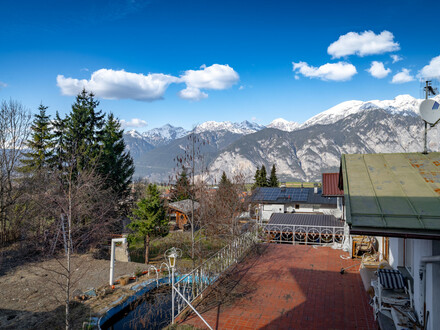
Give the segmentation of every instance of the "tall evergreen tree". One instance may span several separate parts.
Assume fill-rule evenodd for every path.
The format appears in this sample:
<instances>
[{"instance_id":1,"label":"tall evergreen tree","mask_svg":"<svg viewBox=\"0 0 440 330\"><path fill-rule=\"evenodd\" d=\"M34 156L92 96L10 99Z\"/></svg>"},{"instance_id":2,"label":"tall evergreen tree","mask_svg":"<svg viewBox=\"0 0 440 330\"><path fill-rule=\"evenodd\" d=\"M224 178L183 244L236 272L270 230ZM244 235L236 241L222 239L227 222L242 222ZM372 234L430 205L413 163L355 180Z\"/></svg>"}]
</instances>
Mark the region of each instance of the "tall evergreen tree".
<instances>
[{"instance_id":1,"label":"tall evergreen tree","mask_svg":"<svg viewBox=\"0 0 440 330\"><path fill-rule=\"evenodd\" d=\"M71 161L75 163L76 169L78 171L84 170L96 165L100 154L101 144L103 131L102 130L105 122L103 112L96 110L99 105L99 101L95 100L93 93L89 93L84 89L77 95L75 103L72 106L72 111L64 120L64 125L65 152L67 157L67 161Z\"/></svg>"},{"instance_id":2,"label":"tall evergreen tree","mask_svg":"<svg viewBox=\"0 0 440 330\"><path fill-rule=\"evenodd\" d=\"M26 144L28 151L23 154L24 158L20 161L23 165L20 169L20 171L28 173L42 170L44 168L48 168L54 164L54 146L55 148L54 136L51 130L50 123L50 117L46 113L47 107L42 104L39 107L39 113L35 115L31 128L31 134L29 139Z\"/></svg>"},{"instance_id":3,"label":"tall evergreen tree","mask_svg":"<svg viewBox=\"0 0 440 330\"><path fill-rule=\"evenodd\" d=\"M171 188L170 197L172 201L178 201L188 199L192 198L191 197L191 187L187 173L186 169L187 168L183 167L176 182Z\"/></svg>"},{"instance_id":4,"label":"tall evergreen tree","mask_svg":"<svg viewBox=\"0 0 440 330\"><path fill-rule=\"evenodd\" d=\"M111 188L121 197L125 197L128 193L129 188L134 170L133 160L130 155L130 153L125 151L125 143L123 139L123 130L118 120L115 119L112 113L110 113L103 129L102 138L102 150L99 161L99 169L102 176L104 177L107 188Z\"/></svg>"},{"instance_id":5,"label":"tall evergreen tree","mask_svg":"<svg viewBox=\"0 0 440 330\"><path fill-rule=\"evenodd\" d=\"M263 164L260 170L259 175L258 186L261 187L267 187L268 185L267 173L266 169L264 165Z\"/></svg>"},{"instance_id":6,"label":"tall evergreen tree","mask_svg":"<svg viewBox=\"0 0 440 330\"><path fill-rule=\"evenodd\" d=\"M278 187L279 185L279 181L276 174L276 169L275 164L273 164L269 180L269 186L272 187Z\"/></svg>"},{"instance_id":7,"label":"tall evergreen tree","mask_svg":"<svg viewBox=\"0 0 440 330\"><path fill-rule=\"evenodd\" d=\"M224 171L223 171L218 187L218 192L220 196L227 195L229 194L227 193L231 190L232 184L232 183L229 179Z\"/></svg>"},{"instance_id":8,"label":"tall evergreen tree","mask_svg":"<svg viewBox=\"0 0 440 330\"><path fill-rule=\"evenodd\" d=\"M254 189L258 187L261 187L259 186L260 176L260 170L258 166L257 167L254 177L254 184L252 188Z\"/></svg>"},{"instance_id":9,"label":"tall evergreen tree","mask_svg":"<svg viewBox=\"0 0 440 330\"><path fill-rule=\"evenodd\" d=\"M219 184L219 188L225 187L229 187L232 183L231 182L228 178L225 172L223 171Z\"/></svg>"},{"instance_id":10,"label":"tall evergreen tree","mask_svg":"<svg viewBox=\"0 0 440 330\"><path fill-rule=\"evenodd\" d=\"M129 227L135 231L136 235L142 237L144 241L145 259L145 263L148 264L149 260L149 247L151 236L163 235L168 232L168 221L165 212L163 200L160 197L160 193L157 186L154 184L149 184L147 188L146 197L137 203L137 208L133 210L132 221L129 226Z\"/></svg>"},{"instance_id":11,"label":"tall evergreen tree","mask_svg":"<svg viewBox=\"0 0 440 330\"><path fill-rule=\"evenodd\" d=\"M54 131L54 139L55 147L54 151L55 157L55 165L57 169L61 172L65 165L66 159L66 150L67 148L65 138L66 124L66 120L60 117L60 116L57 110L53 123Z\"/></svg>"}]
</instances>

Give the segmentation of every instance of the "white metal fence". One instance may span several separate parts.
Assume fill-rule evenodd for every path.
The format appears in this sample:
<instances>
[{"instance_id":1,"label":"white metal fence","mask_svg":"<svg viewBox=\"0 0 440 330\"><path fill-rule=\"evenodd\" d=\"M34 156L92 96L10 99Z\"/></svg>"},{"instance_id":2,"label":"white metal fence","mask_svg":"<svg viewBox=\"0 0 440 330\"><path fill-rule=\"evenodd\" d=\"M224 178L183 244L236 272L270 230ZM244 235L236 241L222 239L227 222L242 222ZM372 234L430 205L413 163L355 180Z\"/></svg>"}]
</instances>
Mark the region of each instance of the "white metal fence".
<instances>
[{"instance_id":1,"label":"white metal fence","mask_svg":"<svg viewBox=\"0 0 440 330\"><path fill-rule=\"evenodd\" d=\"M172 288L176 291L175 300L175 304L176 315L180 314L188 305L193 308L190 304L196 299L227 270L230 266L239 262L246 254L251 247L255 244L257 237L256 227L252 227L243 234L237 237L232 243L225 247L198 267L193 270L189 273L179 278Z\"/></svg>"},{"instance_id":2,"label":"white metal fence","mask_svg":"<svg viewBox=\"0 0 440 330\"><path fill-rule=\"evenodd\" d=\"M268 224L263 226L263 229L266 235L266 239L274 243L308 244L323 245L337 243L341 244L343 242L344 234L344 227L322 226L292 225L282 225Z\"/></svg>"}]
</instances>

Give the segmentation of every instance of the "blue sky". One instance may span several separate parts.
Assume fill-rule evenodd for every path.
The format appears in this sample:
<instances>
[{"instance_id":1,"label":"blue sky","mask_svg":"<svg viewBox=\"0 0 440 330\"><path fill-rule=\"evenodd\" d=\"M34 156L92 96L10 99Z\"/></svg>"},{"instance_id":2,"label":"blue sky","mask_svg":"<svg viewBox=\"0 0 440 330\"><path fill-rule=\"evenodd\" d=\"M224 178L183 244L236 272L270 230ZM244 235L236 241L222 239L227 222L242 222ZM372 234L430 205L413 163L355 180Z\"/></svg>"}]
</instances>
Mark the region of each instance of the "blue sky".
<instances>
[{"instance_id":1,"label":"blue sky","mask_svg":"<svg viewBox=\"0 0 440 330\"><path fill-rule=\"evenodd\" d=\"M42 1L2 0L0 7L0 99L16 99L35 112L41 101L49 107L49 114L69 112L77 88L86 87L94 90L101 102L100 108L134 125L141 131L168 123L189 129L195 124L209 120L222 121L253 120L264 125L279 117L301 123L316 114L346 100L392 99L401 93L421 97L418 75L422 73L440 77L440 51L438 29L440 3L436 1L233 1L137 1L133 0L109 1ZM394 62L390 55L397 55L399 60ZM372 66L373 61L377 62L371 72L367 72Z\"/></svg>"}]
</instances>

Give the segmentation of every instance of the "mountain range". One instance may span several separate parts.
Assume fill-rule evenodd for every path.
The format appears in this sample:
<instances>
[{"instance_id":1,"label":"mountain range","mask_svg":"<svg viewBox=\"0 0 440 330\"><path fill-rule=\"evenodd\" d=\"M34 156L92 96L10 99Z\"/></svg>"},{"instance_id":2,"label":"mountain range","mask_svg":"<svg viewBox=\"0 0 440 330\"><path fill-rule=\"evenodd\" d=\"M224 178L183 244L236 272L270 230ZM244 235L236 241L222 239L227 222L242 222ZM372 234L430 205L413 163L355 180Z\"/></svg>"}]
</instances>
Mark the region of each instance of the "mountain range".
<instances>
[{"instance_id":1,"label":"mountain range","mask_svg":"<svg viewBox=\"0 0 440 330\"><path fill-rule=\"evenodd\" d=\"M206 143L196 143L198 152L202 158L203 167L207 168L212 178L218 179L224 170L230 177L239 173L244 175L247 182L251 182L257 166L265 165L268 169L275 163L279 179L286 181L320 181L322 172L338 171L341 153L415 152L423 150L423 123L418 114L418 108L421 101L408 95L399 95L394 100L350 101L341 103L313 117L301 124L280 118L274 120L266 126L246 121L240 123L208 121L197 126L190 131L168 125L141 133L134 130L126 132L124 136L127 147L133 157L136 168L135 176L146 177L152 181L168 182L172 178L173 172L177 167L177 156L183 155L184 151L191 143L191 136ZM429 150L436 152L439 148L439 133L436 126L428 131ZM440 101L438 95L435 100Z\"/></svg>"}]
</instances>

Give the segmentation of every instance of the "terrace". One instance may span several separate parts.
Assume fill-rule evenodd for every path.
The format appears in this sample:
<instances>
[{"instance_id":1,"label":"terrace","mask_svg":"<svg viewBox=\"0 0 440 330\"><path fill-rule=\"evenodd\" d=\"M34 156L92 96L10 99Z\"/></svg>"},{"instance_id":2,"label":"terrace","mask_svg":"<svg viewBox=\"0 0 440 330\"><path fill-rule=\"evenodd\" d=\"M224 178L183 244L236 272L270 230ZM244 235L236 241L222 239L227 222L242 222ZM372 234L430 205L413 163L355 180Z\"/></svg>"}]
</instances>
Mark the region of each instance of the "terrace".
<instances>
[{"instance_id":1,"label":"terrace","mask_svg":"<svg viewBox=\"0 0 440 330\"><path fill-rule=\"evenodd\" d=\"M278 244L259 244L246 258L230 271L220 277L218 281L203 296L195 305L197 310L213 329L253 329L257 328L274 329L377 329L372 310L368 303L369 297L365 291L357 267L348 268L342 276L340 268L355 265L358 261L347 258L348 254L330 247ZM199 328L207 328L202 320L193 313L189 312L180 315L176 323L192 325Z\"/></svg>"}]
</instances>

